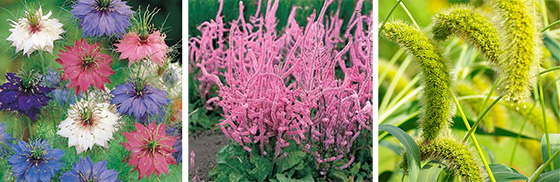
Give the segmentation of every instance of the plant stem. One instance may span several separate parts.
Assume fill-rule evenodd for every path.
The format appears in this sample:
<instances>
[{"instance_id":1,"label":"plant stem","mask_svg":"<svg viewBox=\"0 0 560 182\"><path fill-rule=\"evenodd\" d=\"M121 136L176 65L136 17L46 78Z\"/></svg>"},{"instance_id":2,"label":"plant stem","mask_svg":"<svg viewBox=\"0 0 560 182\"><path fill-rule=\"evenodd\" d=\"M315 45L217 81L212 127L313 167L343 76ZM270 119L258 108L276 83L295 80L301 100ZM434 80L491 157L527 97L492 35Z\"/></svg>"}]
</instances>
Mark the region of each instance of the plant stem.
<instances>
[{"instance_id":1,"label":"plant stem","mask_svg":"<svg viewBox=\"0 0 560 182\"><path fill-rule=\"evenodd\" d=\"M28 122L29 136L30 137L29 140L30 142L33 137L32 128L31 120L28 116L27 119L28 117L27 124Z\"/></svg>"},{"instance_id":2,"label":"plant stem","mask_svg":"<svg viewBox=\"0 0 560 182\"><path fill-rule=\"evenodd\" d=\"M532 174L528 181L529 182L534 182L538 177L550 163L551 166L553 159L554 159L560 154L560 150L557 150L551 157Z\"/></svg>"},{"instance_id":3,"label":"plant stem","mask_svg":"<svg viewBox=\"0 0 560 182\"><path fill-rule=\"evenodd\" d=\"M543 32L544 32L549 29L553 26L558 25L556 24L560 24L560 20L558 20L556 21L551 24L550 24L542 30L540 31Z\"/></svg>"},{"instance_id":4,"label":"plant stem","mask_svg":"<svg viewBox=\"0 0 560 182\"><path fill-rule=\"evenodd\" d=\"M470 128L467 134L463 139L463 142L466 142L471 134L477 129L477 127L481 122L483 117L489 112L491 108L505 96L502 94L487 107L480 115L477 119L477 120L471 129Z\"/></svg>"},{"instance_id":5,"label":"plant stem","mask_svg":"<svg viewBox=\"0 0 560 182\"><path fill-rule=\"evenodd\" d=\"M397 1L393 6L389 12L388 14L383 21L381 26L380 27L379 32L383 32L382 31L389 18L394 11L398 4L402 2L402 0L397 0Z\"/></svg>"},{"instance_id":6,"label":"plant stem","mask_svg":"<svg viewBox=\"0 0 560 182\"><path fill-rule=\"evenodd\" d=\"M492 172L485 157L477 140L474 135L474 133L471 133L471 138L484 165L488 173L488 175L490 179L492 182L496 182L496 181ZM470 130L471 128L459 102L454 94L452 96L455 103L463 121L467 129Z\"/></svg>"},{"instance_id":7,"label":"plant stem","mask_svg":"<svg viewBox=\"0 0 560 182\"><path fill-rule=\"evenodd\" d=\"M548 156L550 159L551 155L551 150L549 137L547 125L546 109L543 96L542 81L542 80L539 75L538 80L538 84L539 98L543 116L543 122L545 133L546 142L547 146ZM554 171L554 166L552 162L550 165L552 171L553 169Z\"/></svg>"},{"instance_id":8,"label":"plant stem","mask_svg":"<svg viewBox=\"0 0 560 182\"><path fill-rule=\"evenodd\" d=\"M552 67L540 72L539 71L539 75L542 75L547 73L550 72L557 70L560 70L560 66L555 66L557 67Z\"/></svg>"},{"instance_id":9,"label":"plant stem","mask_svg":"<svg viewBox=\"0 0 560 182\"><path fill-rule=\"evenodd\" d=\"M399 4L404 10L409 17L417 28L420 28L417 23L413 17L410 13L408 9L406 7L402 2L402 0Z\"/></svg>"}]
</instances>

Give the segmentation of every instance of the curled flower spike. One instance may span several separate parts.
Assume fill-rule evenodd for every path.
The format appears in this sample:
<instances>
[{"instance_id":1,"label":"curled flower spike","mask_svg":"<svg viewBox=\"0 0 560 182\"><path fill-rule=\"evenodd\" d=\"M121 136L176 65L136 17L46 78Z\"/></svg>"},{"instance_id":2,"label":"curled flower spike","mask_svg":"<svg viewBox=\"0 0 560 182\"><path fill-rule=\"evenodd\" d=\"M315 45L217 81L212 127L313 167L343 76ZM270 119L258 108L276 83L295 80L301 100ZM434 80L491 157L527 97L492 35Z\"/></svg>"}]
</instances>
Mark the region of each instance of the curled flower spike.
<instances>
[{"instance_id":1,"label":"curled flower spike","mask_svg":"<svg viewBox=\"0 0 560 182\"><path fill-rule=\"evenodd\" d=\"M457 6L436 14L434 18L434 25L432 31L436 40L446 40L452 33L464 39L481 51L485 58L493 64L498 66L502 53L500 47L500 42L497 29L493 25L487 18L476 9L466 6Z\"/></svg>"},{"instance_id":2,"label":"curled flower spike","mask_svg":"<svg viewBox=\"0 0 560 182\"><path fill-rule=\"evenodd\" d=\"M542 41L540 32L537 29L537 19L534 14L532 2L521 0L500 0L495 3L501 15L503 15L503 21L500 32L503 39L502 41L504 53L501 60L506 60L501 62L501 67L504 73L502 86L505 91L505 96L506 100L510 100L516 103L530 94L531 89L536 81L541 57L540 47Z\"/></svg>"},{"instance_id":3,"label":"curled flower spike","mask_svg":"<svg viewBox=\"0 0 560 182\"><path fill-rule=\"evenodd\" d=\"M28 55L28 56L36 50L46 51L51 53L54 46L54 41L63 38L59 35L63 33L62 25L57 19L49 19L52 13L50 10L47 15L43 15L41 8L37 9L39 10L26 12L26 18L19 18L17 22L11 21L13 29L10 29L11 33L7 40L12 42L12 46L16 46L16 52L23 51L23 53Z\"/></svg>"},{"instance_id":4,"label":"curled flower spike","mask_svg":"<svg viewBox=\"0 0 560 182\"><path fill-rule=\"evenodd\" d=\"M447 166L448 171L452 172L456 175L461 176L462 181L471 181L476 182L483 181L485 174L480 165L477 161L473 151L460 142L454 139L445 137L441 137L431 141L430 143L426 144L421 143L421 140L417 141L419 147L421 159L422 161L429 160L435 160L444 164ZM404 152L403 156L403 160L400 166L404 170L408 169L407 164L406 155Z\"/></svg>"},{"instance_id":5,"label":"curled flower spike","mask_svg":"<svg viewBox=\"0 0 560 182\"><path fill-rule=\"evenodd\" d=\"M385 29L380 33L385 37L396 42L401 46L407 48L415 58L421 68L422 76L424 83L424 93L422 97L424 104L420 121L420 125L423 131L423 137L428 140L434 140L444 129L448 128L452 109L452 103L450 98L452 93L450 86L451 84L448 69L438 48L431 42L429 38L418 29L402 22L396 22L390 22L386 24Z\"/></svg>"}]
</instances>

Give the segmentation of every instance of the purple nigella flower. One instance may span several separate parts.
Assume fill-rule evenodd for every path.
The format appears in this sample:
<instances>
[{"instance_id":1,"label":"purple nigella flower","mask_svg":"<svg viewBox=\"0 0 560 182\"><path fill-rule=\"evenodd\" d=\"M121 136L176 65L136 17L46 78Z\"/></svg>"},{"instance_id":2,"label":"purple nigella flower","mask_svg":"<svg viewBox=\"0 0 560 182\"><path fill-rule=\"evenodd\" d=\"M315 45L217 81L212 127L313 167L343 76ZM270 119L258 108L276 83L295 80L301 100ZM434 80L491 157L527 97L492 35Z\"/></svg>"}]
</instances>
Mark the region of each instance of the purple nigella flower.
<instances>
[{"instance_id":1,"label":"purple nigella flower","mask_svg":"<svg viewBox=\"0 0 560 182\"><path fill-rule=\"evenodd\" d=\"M130 25L129 19L134 12L132 11L130 6L126 5L126 2L119 0L78 0L76 4L72 6L71 13L75 15L80 21L80 26L83 30L83 36L95 36L100 37L104 35L108 36L113 35L120 37L126 32L126 30Z\"/></svg>"},{"instance_id":2,"label":"purple nigella flower","mask_svg":"<svg viewBox=\"0 0 560 182\"><path fill-rule=\"evenodd\" d=\"M172 136L177 137L177 139L174 144L173 147L174 148L176 152L172 153L173 157L176 159L177 163L181 163L182 161L182 128L181 124L174 124L176 125L167 127L166 132L166 134Z\"/></svg>"},{"instance_id":3,"label":"purple nigella flower","mask_svg":"<svg viewBox=\"0 0 560 182\"><path fill-rule=\"evenodd\" d=\"M60 160L63 155L63 151L59 149L51 149L47 142L40 139L35 141L31 141L29 144L22 140L12 146L15 154L7 160L12 168L13 175L17 176L17 181L37 182L35 181L49 182L63 165L63 164Z\"/></svg>"},{"instance_id":4,"label":"purple nigella flower","mask_svg":"<svg viewBox=\"0 0 560 182\"><path fill-rule=\"evenodd\" d=\"M17 76L13 73L7 73L6 78L7 82L1 85L0 86L1 91L0 94L0 110L6 110L18 111L29 116L31 120L35 120L36 115L40 112L42 106L47 105L50 99L47 95L52 89L47 87L41 86L37 81L37 79L31 78L25 78L23 79Z\"/></svg>"},{"instance_id":5,"label":"purple nigella flower","mask_svg":"<svg viewBox=\"0 0 560 182\"><path fill-rule=\"evenodd\" d=\"M88 155L87 158L82 158L74 165L73 170L65 173L60 177L60 181L85 181L83 182L90 181L113 182L121 182L117 178L119 173L114 170L107 169L107 161L105 160L98 162L94 164L90 157Z\"/></svg>"},{"instance_id":6,"label":"purple nigella flower","mask_svg":"<svg viewBox=\"0 0 560 182\"><path fill-rule=\"evenodd\" d=\"M4 155L8 154L8 148L11 147L11 143L13 139L13 137L8 133L6 131L5 123L1 123L0 126L0 156L6 156Z\"/></svg>"},{"instance_id":7,"label":"purple nigella flower","mask_svg":"<svg viewBox=\"0 0 560 182\"><path fill-rule=\"evenodd\" d=\"M164 106L168 104L169 100L166 92L152 87L146 84L141 81L135 82L128 82L121 85L116 86L114 90L111 91L111 94L114 95L113 99L111 100L111 104L115 104L119 113L123 115L133 115L136 119L141 121L146 122L152 118L149 117L159 116L163 116L165 113Z\"/></svg>"}]
</instances>

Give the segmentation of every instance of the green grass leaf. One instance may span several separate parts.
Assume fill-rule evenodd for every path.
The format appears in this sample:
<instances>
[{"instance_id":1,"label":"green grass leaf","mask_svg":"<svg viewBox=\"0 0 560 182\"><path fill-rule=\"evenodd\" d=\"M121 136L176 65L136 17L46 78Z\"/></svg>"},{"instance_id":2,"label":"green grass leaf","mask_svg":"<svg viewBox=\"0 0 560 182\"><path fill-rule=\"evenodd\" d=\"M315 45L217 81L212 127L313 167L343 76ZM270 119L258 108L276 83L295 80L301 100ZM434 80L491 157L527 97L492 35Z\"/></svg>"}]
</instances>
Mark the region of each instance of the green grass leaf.
<instances>
[{"instance_id":1,"label":"green grass leaf","mask_svg":"<svg viewBox=\"0 0 560 182\"><path fill-rule=\"evenodd\" d=\"M557 169L555 170L541 174L536 180L536 182L556 182L560 181L560 169Z\"/></svg>"},{"instance_id":2,"label":"green grass leaf","mask_svg":"<svg viewBox=\"0 0 560 182\"><path fill-rule=\"evenodd\" d=\"M549 35L546 33L544 33L544 43L545 47L549 50L553 58L559 62L560 62L560 43L554 39Z\"/></svg>"},{"instance_id":3,"label":"green grass leaf","mask_svg":"<svg viewBox=\"0 0 560 182\"><path fill-rule=\"evenodd\" d=\"M525 176L521 174L514 169L503 164L490 164L490 167L494 176L496 180L497 181L502 182L506 181L523 180L527 180L529 179Z\"/></svg>"},{"instance_id":4,"label":"green grass leaf","mask_svg":"<svg viewBox=\"0 0 560 182\"><path fill-rule=\"evenodd\" d=\"M430 182L437 181L440 173L445 167L445 166L437 162L432 161L423 166L419 174L418 179L419 182Z\"/></svg>"},{"instance_id":5,"label":"green grass leaf","mask_svg":"<svg viewBox=\"0 0 560 182\"><path fill-rule=\"evenodd\" d=\"M381 130L385 131L389 133L395 137L405 146L407 158L409 175L409 181L414 182L418 181L416 180L420 171L420 154L418 146L411 136L409 136L406 132L401 129L391 125L382 125L378 127L380 131Z\"/></svg>"},{"instance_id":6,"label":"green grass leaf","mask_svg":"<svg viewBox=\"0 0 560 182\"><path fill-rule=\"evenodd\" d=\"M560 134L549 134L550 144L551 153L555 153L558 150L560 150ZM541 140L541 144L542 160L544 161L548 161L549 157L545 136L546 135L543 135ZM552 160L554 161L550 164L553 164L555 170L560 168L560 157L558 157ZM546 171L551 171L550 165L545 168Z\"/></svg>"}]
</instances>

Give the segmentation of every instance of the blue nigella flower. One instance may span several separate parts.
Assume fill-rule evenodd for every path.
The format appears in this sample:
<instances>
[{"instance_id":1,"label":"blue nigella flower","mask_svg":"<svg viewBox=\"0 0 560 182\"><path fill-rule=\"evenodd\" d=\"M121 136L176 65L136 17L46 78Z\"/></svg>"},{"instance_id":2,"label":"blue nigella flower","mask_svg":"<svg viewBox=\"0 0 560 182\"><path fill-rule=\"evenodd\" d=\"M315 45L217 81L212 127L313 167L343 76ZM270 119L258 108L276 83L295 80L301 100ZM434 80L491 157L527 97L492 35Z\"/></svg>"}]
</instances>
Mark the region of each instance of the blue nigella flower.
<instances>
[{"instance_id":1,"label":"blue nigella flower","mask_svg":"<svg viewBox=\"0 0 560 182\"><path fill-rule=\"evenodd\" d=\"M49 182L63 165L63 164L60 160L63 155L63 151L59 149L51 149L47 142L40 139L35 141L31 141L29 144L22 140L12 146L14 154L7 160L12 169L13 175L15 175L18 182L24 180L28 182L35 182L40 181L45 182Z\"/></svg>"},{"instance_id":2,"label":"blue nigella flower","mask_svg":"<svg viewBox=\"0 0 560 182\"><path fill-rule=\"evenodd\" d=\"M121 182L117 178L119 173L114 170L107 169L107 161L105 160L94 164L90 157L88 156L85 158L81 158L74 166L72 170L63 174L60 178L61 181L84 182L94 181L97 182Z\"/></svg>"},{"instance_id":3,"label":"blue nigella flower","mask_svg":"<svg viewBox=\"0 0 560 182\"><path fill-rule=\"evenodd\" d=\"M50 68L49 68L47 72L47 73L42 76L42 81L41 85L47 87L57 87L59 86L61 74L55 71L54 69Z\"/></svg>"},{"instance_id":4,"label":"blue nigella flower","mask_svg":"<svg viewBox=\"0 0 560 182\"><path fill-rule=\"evenodd\" d=\"M116 86L114 90L111 91L111 94L114 95L113 99L111 100L111 104L115 104L119 113L123 115L129 115L133 116L138 120L146 123L153 117L163 118L165 111L164 106L168 105L169 101L167 98L167 94L166 92L152 87L146 84L141 81L135 82L128 82L121 85Z\"/></svg>"},{"instance_id":5,"label":"blue nigella flower","mask_svg":"<svg viewBox=\"0 0 560 182\"><path fill-rule=\"evenodd\" d=\"M166 130L166 134L172 136L177 137L177 139L174 144L173 147L176 151L177 152L172 153L173 157L176 159L177 163L181 163L182 161L182 125L180 124L175 124L175 125L167 127Z\"/></svg>"},{"instance_id":6,"label":"blue nigella flower","mask_svg":"<svg viewBox=\"0 0 560 182\"><path fill-rule=\"evenodd\" d=\"M50 88L39 85L38 79L33 79L31 75L23 79L17 76L13 73L6 73L6 78L7 82L1 85L0 86L1 91L0 94L0 110L8 110L17 111L29 116L31 120L35 120L36 116L40 111L42 107L47 105L50 98L46 95L53 90Z\"/></svg>"},{"instance_id":7,"label":"blue nigella flower","mask_svg":"<svg viewBox=\"0 0 560 182\"><path fill-rule=\"evenodd\" d=\"M104 35L108 36L113 35L120 37L126 33L126 29L130 26L130 18L133 13L130 6L126 5L126 2L119 0L78 0L76 4L72 6L71 14L72 12L80 22L79 26L83 29L83 36L95 36L100 37Z\"/></svg>"},{"instance_id":8,"label":"blue nigella flower","mask_svg":"<svg viewBox=\"0 0 560 182\"><path fill-rule=\"evenodd\" d=\"M76 98L74 92L72 92L69 86L69 82L61 82L61 74L57 72L51 68L49 68L47 73L42 76L42 80L41 85L43 86L50 87L55 90L53 90L48 94L46 95L48 96L53 100L57 102L60 106L64 106L68 103L69 104L73 104L76 102Z\"/></svg>"},{"instance_id":9,"label":"blue nigella flower","mask_svg":"<svg viewBox=\"0 0 560 182\"><path fill-rule=\"evenodd\" d=\"M11 148L12 144L13 137L8 133L6 131L5 123L1 123L0 126L0 156L6 156L9 152L8 148Z\"/></svg>"}]
</instances>

